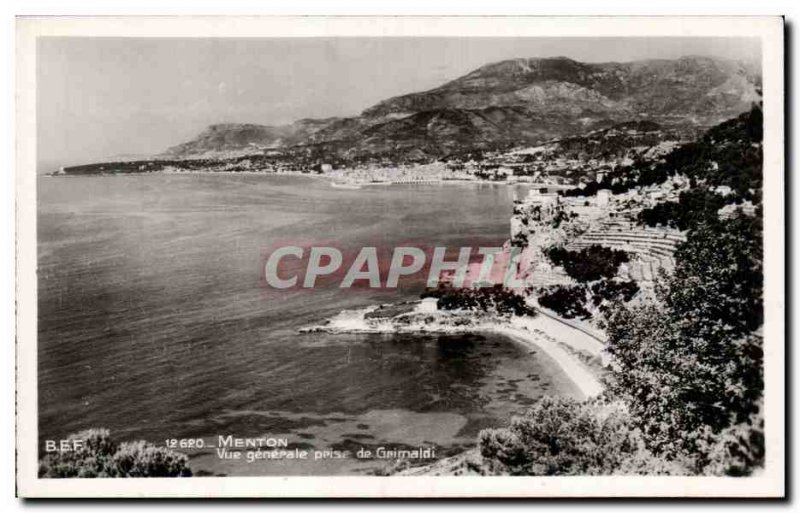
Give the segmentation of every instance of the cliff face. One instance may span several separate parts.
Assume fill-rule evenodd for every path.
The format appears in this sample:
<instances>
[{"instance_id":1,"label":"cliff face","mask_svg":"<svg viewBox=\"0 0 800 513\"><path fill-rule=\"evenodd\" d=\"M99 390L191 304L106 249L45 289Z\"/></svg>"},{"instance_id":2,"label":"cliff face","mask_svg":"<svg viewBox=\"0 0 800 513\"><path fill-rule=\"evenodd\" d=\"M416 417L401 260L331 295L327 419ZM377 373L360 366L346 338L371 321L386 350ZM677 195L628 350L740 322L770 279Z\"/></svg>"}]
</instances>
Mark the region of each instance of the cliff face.
<instances>
[{"instance_id":1,"label":"cliff face","mask_svg":"<svg viewBox=\"0 0 800 513\"><path fill-rule=\"evenodd\" d=\"M358 117L299 121L290 125L275 127L256 125L214 125L193 140L167 150L168 156L189 157L211 153L238 152L307 147L342 157L375 156L437 157L455 152L513 144L537 143L553 138L579 134L625 121L648 120L671 125L711 125L746 111L759 95L760 79L756 73L737 62L701 57L685 57L677 60L652 60L623 63L586 64L565 58L517 59L490 64L432 90L390 98L367 109Z\"/></svg>"}]
</instances>

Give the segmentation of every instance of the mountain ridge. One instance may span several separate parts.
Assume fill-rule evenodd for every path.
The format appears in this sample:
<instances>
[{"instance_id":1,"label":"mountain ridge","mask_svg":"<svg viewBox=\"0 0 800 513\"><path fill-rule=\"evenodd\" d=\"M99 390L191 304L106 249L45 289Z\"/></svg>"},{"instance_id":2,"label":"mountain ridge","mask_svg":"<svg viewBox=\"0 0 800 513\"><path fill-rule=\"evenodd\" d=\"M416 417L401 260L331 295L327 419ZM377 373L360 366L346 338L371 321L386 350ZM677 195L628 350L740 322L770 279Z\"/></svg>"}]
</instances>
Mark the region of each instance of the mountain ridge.
<instances>
[{"instance_id":1,"label":"mountain ridge","mask_svg":"<svg viewBox=\"0 0 800 513\"><path fill-rule=\"evenodd\" d=\"M583 63L566 57L510 59L487 64L430 90L391 97L363 110L359 116L318 119L305 118L287 125L275 126L227 123L211 125L194 139L168 149L162 156L183 158L276 151L299 151L328 153L339 158L389 157L418 159L435 158L451 152L517 144L536 144L554 138L570 136L628 121L650 120L669 125L709 126L745 111L759 98L760 78L755 71L736 61L702 56L687 56L676 59L653 59L620 63Z\"/></svg>"}]
</instances>

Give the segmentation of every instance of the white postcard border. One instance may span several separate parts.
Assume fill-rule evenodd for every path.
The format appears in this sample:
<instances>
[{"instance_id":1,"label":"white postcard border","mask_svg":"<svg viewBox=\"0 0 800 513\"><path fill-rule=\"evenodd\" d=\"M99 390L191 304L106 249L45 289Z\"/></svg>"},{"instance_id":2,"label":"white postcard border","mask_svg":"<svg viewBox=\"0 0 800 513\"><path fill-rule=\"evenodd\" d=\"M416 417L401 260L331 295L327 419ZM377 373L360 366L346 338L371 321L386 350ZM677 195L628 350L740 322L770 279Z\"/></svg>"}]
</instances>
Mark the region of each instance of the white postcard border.
<instances>
[{"instance_id":1,"label":"white postcard border","mask_svg":"<svg viewBox=\"0 0 800 513\"><path fill-rule=\"evenodd\" d=\"M785 494L785 359L784 240L785 226L784 195L784 137L783 18L777 17L344 17L157 17L22 17L17 21L17 138L16 142L17 214L17 493L24 497L630 497L653 496L676 497L776 497ZM234 477L103 479L38 479L37 412L36 155L36 105L35 40L41 36L178 37L422 37L613 37L637 36L760 37L762 45L764 115L765 295L765 385L766 467L761 475L744 478L702 477Z\"/></svg>"}]
</instances>

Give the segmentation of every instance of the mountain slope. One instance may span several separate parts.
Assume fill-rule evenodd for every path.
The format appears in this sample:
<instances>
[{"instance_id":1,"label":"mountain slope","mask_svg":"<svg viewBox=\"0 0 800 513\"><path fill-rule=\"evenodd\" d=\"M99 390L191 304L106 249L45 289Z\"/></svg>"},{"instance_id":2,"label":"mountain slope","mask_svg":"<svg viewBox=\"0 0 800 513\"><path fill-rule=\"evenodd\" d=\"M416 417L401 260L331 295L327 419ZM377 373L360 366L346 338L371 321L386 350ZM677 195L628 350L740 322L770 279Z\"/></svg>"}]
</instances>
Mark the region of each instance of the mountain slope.
<instances>
[{"instance_id":1,"label":"mountain slope","mask_svg":"<svg viewBox=\"0 0 800 513\"><path fill-rule=\"evenodd\" d=\"M597 114L602 113L616 116L634 116L689 115L714 118L708 122L715 122L747 109L756 98L756 77L743 66L732 61L700 57L685 57L675 60L653 60L623 63L584 64L567 58L535 59L516 59L487 65L431 91L395 97L366 110L362 115L375 117L446 108L477 109L492 107L522 106L543 113Z\"/></svg>"},{"instance_id":2,"label":"mountain slope","mask_svg":"<svg viewBox=\"0 0 800 513\"><path fill-rule=\"evenodd\" d=\"M193 140L168 150L166 156L187 157L228 152L258 152L267 149L285 149L311 145L317 151L341 158L384 156L399 158L433 158L457 151L495 147L503 145L536 143L555 138L579 134L625 121L651 120L668 125L711 125L746 111L759 96L760 79L757 74L737 62L703 57L686 57L674 60L652 60L623 63L588 64L561 57L542 59L514 59L487 65L432 90L390 98L367 109L358 117L299 121L290 125L275 127L256 125L214 125Z\"/></svg>"},{"instance_id":3,"label":"mountain slope","mask_svg":"<svg viewBox=\"0 0 800 513\"><path fill-rule=\"evenodd\" d=\"M319 120L307 119L298 121L290 125L280 126L267 126L255 124L218 124L212 125L192 140L168 149L164 155L179 157L213 155L228 153L253 153L267 149L291 146L309 141L318 131L331 125L337 118Z\"/></svg>"}]
</instances>

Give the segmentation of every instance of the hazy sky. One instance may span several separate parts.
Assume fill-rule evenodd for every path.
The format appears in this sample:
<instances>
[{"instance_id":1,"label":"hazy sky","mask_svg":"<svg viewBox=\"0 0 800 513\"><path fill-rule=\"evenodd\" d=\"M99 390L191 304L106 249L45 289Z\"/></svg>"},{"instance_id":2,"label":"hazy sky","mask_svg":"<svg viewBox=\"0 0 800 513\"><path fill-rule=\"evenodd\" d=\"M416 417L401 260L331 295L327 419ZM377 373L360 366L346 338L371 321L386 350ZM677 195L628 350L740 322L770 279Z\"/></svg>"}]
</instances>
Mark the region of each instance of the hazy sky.
<instances>
[{"instance_id":1,"label":"hazy sky","mask_svg":"<svg viewBox=\"0 0 800 513\"><path fill-rule=\"evenodd\" d=\"M626 61L650 58L675 58L684 55L710 55L759 63L760 48L757 39L685 38L267 38L259 39L73 38L39 38L36 84L39 162L70 164L130 154L154 154L193 137L209 124L224 122L283 124L307 117L351 116L388 97L433 88L485 64L509 58L563 56L586 62Z\"/></svg>"}]
</instances>

